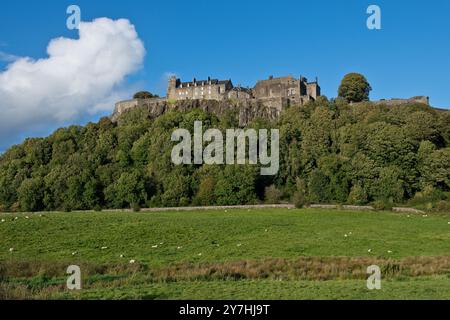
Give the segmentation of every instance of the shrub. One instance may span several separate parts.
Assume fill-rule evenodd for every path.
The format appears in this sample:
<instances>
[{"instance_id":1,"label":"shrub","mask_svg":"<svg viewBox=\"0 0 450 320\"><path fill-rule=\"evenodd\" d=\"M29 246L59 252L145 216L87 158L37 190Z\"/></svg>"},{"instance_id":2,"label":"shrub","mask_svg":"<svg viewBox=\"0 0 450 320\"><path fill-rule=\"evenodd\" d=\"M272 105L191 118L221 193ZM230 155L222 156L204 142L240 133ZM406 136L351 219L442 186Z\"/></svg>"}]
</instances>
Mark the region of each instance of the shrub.
<instances>
[{"instance_id":1,"label":"shrub","mask_svg":"<svg viewBox=\"0 0 450 320\"><path fill-rule=\"evenodd\" d=\"M390 199L386 199L382 200L378 200L374 201L372 205L374 208L374 209L379 211L386 210L392 210L393 205L393 201Z\"/></svg>"},{"instance_id":2,"label":"shrub","mask_svg":"<svg viewBox=\"0 0 450 320\"><path fill-rule=\"evenodd\" d=\"M94 206L93 210L96 212L101 212L102 211L102 207L101 206L97 204L97 205Z\"/></svg>"},{"instance_id":3,"label":"shrub","mask_svg":"<svg viewBox=\"0 0 450 320\"><path fill-rule=\"evenodd\" d=\"M276 204L280 203L283 193L273 185L270 186L265 188L265 202L269 204Z\"/></svg>"},{"instance_id":4,"label":"shrub","mask_svg":"<svg viewBox=\"0 0 450 320\"><path fill-rule=\"evenodd\" d=\"M72 212L73 209L72 209L71 205L67 204L64 204L62 208L62 211L68 213Z\"/></svg>"},{"instance_id":5,"label":"shrub","mask_svg":"<svg viewBox=\"0 0 450 320\"><path fill-rule=\"evenodd\" d=\"M10 209L11 209L11 212L20 212L21 210L20 203L18 202L14 202L16 203L13 203Z\"/></svg>"},{"instance_id":6,"label":"shrub","mask_svg":"<svg viewBox=\"0 0 450 320\"><path fill-rule=\"evenodd\" d=\"M365 190L360 184L355 184L352 188L347 201L349 204L358 205L362 205L366 204L368 199L367 194Z\"/></svg>"},{"instance_id":7,"label":"shrub","mask_svg":"<svg viewBox=\"0 0 450 320\"><path fill-rule=\"evenodd\" d=\"M449 212L450 214L450 201L445 201L443 200L438 202L435 209L440 212Z\"/></svg>"},{"instance_id":8,"label":"shrub","mask_svg":"<svg viewBox=\"0 0 450 320\"><path fill-rule=\"evenodd\" d=\"M214 191L216 183L214 178L212 177L205 177L200 183L199 188L193 200L194 205L201 206L207 206L214 205L215 203L215 196Z\"/></svg>"},{"instance_id":9,"label":"shrub","mask_svg":"<svg viewBox=\"0 0 450 320\"><path fill-rule=\"evenodd\" d=\"M135 212L140 212L141 210L141 208L139 204L137 203L132 203L131 207L134 213Z\"/></svg>"},{"instance_id":10,"label":"shrub","mask_svg":"<svg viewBox=\"0 0 450 320\"><path fill-rule=\"evenodd\" d=\"M304 193L299 191L296 191L293 196L293 203L296 208L302 208L306 206L308 204Z\"/></svg>"},{"instance_id":11,"label":"shrub","mask_svg":"<svg viewBox=\"0 0 450 320\"><path fill-rule=\"evenodd\" d=\"M158 97L158 96L151 93L147 91L142 91L134 94L133 99L147 99L154 98Z\"/></svg>"}]
</instances>

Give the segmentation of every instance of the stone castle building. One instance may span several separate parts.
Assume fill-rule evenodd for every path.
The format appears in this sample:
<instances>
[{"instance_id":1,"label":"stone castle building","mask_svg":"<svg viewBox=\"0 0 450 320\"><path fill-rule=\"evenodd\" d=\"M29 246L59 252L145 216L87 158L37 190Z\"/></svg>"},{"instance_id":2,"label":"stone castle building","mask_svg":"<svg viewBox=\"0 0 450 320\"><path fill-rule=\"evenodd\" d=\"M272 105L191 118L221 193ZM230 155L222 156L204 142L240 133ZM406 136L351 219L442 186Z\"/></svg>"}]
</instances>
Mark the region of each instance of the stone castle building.
<instances>
[{"instance_id":1,"label":"stone castle building","mask_svg":"<svg viewBox=\"0 0 450 320\"><path fill-rule=\"evenodd\" d=\"M186 83L175 77L170 77L166 98L134 99L116 103L114 112L110 119L117 121L120 115L135 108L146 108L154 118L170 110L175 109L186 111L196 108L200 108L206 111L222 114L231 109L236 109L239 113L239 126L245 126L253 119L259 117L274 119L278 117L284 108L293 105L303 105L309 101L315 101L322 93L317 79L311 83L304 77L295 78L291 76L275 78L271 75L268 79L258 81L252 89L233 85L232 80L221 80L208 78L207 80L195 80ZM375 101L372 103L390 106L417 103L429 105L429 97L418 96L408 99L395 99Z\"/></svg>"},{"instance_id":2,"label":"stone castle building","mask_svg":"<svg viewBox=\"0 0 450 320\"><path fill-rule=\"evenodd\" d=\"M208 78L207 80L196 80L195 78L190 82L183 82L175 77L170 78L167 93L167 100L171 101L190 100L214 100L218 101L227 100L252 101L257 101L266 106L281 109L290 105L302 105L308 101L315 100L320 96L320 87L317 80L313 82L308 82L306 78L302 77L298 79L291 76L276 78L271 76L266 80L258 81L254 88L246 88L239 86L235 87L231 80L221 80Z\"/></svg>"}]
</instances>

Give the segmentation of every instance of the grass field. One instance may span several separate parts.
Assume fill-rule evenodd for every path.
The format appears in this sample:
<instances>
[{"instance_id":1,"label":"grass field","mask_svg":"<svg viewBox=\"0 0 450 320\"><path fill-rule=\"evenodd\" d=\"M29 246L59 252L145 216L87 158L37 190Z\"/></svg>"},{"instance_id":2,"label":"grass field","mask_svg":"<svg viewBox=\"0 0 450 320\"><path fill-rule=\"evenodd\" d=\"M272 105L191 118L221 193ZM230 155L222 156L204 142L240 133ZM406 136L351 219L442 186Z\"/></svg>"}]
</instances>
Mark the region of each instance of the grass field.
<instances>
[{"instance_id":1,"label":"grass field","mask_svg":"<svg viewBox=\"0 0 450 320\"><path fill-rule=\"evenodd\" d=\"M247 210L147 213L64 213L0 215L0 298L89 299L342 299L450 299L450 216L436 214L427 216L386 212L358 212L317 210L254 209ZM79 265L82 271L83 289L79 291L68 291L65 286L67 276L65 272L68 265ZM372 264L379 265L382 271L382 290L369 291L366 286L366 268Z\"/></svg>"}]
</instances>

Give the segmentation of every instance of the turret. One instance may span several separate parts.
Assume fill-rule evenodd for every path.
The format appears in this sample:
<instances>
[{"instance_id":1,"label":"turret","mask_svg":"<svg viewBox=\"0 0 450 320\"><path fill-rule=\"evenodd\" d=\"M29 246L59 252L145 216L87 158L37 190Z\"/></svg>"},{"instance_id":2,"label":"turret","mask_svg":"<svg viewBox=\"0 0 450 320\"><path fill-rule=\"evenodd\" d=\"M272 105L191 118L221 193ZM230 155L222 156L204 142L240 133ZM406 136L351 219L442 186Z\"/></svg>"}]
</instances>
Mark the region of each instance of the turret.
<instances>
[{"instance_id":1,"label":"turret","mask_svg":"<svg viewBox=\"0 0 450 320\"><path fill-rule=\"evenodd\" d=\"M167 99L175 99L176 97L176 90L177 84L179 81L176 76L171 76L169 80L169 83L167 91Z\"/></svg>"}]
</instances>

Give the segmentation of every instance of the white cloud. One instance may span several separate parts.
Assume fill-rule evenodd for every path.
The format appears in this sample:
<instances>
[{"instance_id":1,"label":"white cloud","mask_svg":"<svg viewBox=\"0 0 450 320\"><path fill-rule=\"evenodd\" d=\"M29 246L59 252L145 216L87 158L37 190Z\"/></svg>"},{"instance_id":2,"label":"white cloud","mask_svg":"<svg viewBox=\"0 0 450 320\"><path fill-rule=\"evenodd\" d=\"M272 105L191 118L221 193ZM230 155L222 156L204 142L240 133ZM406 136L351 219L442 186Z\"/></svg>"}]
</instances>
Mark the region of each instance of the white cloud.
<instances>
[{"instance_id":1,"label":"white cloud","mask_svg":"<svg viewBox=\"0 0 450 320\"><path fill-rule=\"evenodd\" d=\"M145 53L144 45L138 36L133 25L126 19L114 20L106 18L100 18L90 22L80 22L79 39L58 38L51 40L47 48L48 58L36 60L27 57L15 58L0 75L0 148L29 132L46 128L55 128L63 124L106 110L113 110L115 100L123 97L123 79L141 67Z\"/></svg>"}]
</instances>

